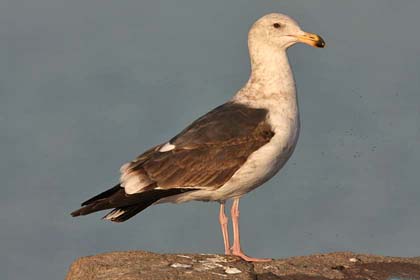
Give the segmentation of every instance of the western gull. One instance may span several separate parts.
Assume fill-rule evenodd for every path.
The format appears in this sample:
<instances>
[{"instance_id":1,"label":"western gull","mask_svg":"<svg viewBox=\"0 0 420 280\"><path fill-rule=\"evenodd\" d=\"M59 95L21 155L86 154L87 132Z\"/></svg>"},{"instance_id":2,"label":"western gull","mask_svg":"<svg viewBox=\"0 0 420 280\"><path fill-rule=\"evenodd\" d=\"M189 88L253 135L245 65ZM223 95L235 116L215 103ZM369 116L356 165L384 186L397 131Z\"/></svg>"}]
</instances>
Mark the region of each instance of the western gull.
<instances>
[{"instance_id":1,"label":"western gull","mask_svg":"<svg viewBox=\"0 0 420 280\"><path fill-rule=\"evenodd\" d=\"M240 243L239 222L239 202L241 197L265 182L278 172L290 157L297 143L300 125L295 83L286 50L295 43L302 42L322 49L326 44L320 36L302 31L297 22L287 15L273 13L264 16L256 21L250 29L248 36L248 44L251 63L251 73L248 81L231 100L207 113L192 123L169 141L155 146L121 167L120 184L82 203L82 207L70 214L75 217L107 209L114 209L102 218L115 222L124 222L151 205L170 202L177 203L192 201L216 201L220 203L219 220L224 240L225 254L238 256L247 261L264 261L269 259L251 258L243 253ZM231 214L233 226L233 247L229 246L228 219L225 213L225 204L228 199L233 199Z\"/></svg>"}]
</instances>

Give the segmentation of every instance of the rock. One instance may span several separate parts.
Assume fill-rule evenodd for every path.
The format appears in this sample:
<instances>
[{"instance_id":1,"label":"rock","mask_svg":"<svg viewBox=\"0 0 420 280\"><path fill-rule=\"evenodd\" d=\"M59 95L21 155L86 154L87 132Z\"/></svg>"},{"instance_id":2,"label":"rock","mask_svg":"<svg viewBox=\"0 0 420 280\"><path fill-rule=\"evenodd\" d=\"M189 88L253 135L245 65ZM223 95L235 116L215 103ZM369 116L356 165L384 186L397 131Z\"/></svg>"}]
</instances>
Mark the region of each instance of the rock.
<instances>
[{"instance_id":1,"label":"rock","mask_svg":"<svg viewBox=\"0 0 420 280\"><path fill-rule=\"evenodd\" d=\"M130 251L126 252L115 252L80 258L72 264L66 280L140 280L204 279L228 279L289 280L325 280L332 279L365 280L369 279L374 280L409 280L420 279L420 257L410 258L388 257L341 252L280 259L262 263L248 263L236 257L231 256L207 254L160 254L141 251Z\"/></svg>"},{"instance_id":2,"label":"rock","mask_svg":"<svg viewBox=\"0 0 420 280\"><path fill-rule=\"evenodd\" d=\"M107 253L89 257L84 257L77 260L73 263L67 276L66 280L132 280L143 279L147 280L168 279L204 279L255 279L252 265L245 262L235 257L231 257L219 255L199 254L159 254L140 251L130 251L128 252L119 252Z\"/></svg>"}]
</instances>

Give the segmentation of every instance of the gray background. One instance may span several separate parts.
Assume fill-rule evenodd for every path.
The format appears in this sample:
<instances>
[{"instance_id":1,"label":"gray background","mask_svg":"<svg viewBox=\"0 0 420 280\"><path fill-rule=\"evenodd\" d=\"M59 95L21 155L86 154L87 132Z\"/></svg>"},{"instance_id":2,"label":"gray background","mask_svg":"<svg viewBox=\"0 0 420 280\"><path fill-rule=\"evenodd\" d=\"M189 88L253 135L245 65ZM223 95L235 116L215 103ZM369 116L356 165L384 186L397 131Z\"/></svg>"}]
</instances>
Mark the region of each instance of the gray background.
<instances>
[{"instance_id":1,"label":"gray background","mask_svg":"<svg viewBox=\"0 0 420 280\"><path fill-rule=\"evenodd\" d=\"M255 192L250 193L241 203L243 247L251 256L278 257L342 250L370 253L409 256L420 255L420 190L418 182L420 159L420 92L420 35L420 1L361 0L239 1L156 0L150 1L72 0L2 0L0 4L0 149L1 206L0 217L1 279L63 279L69 265L76 257L110 251L139 249L161 252L190 252L223 253L223 246L217 219L218 205L214 203L193 203L153 207L122 225L100 221L101 213L78 219L71 218L68 213L85 200L117 182L119 166L152 145L167 140L191 121L231 97L247 79L249 71L246 37L249 26L258 18L267 12L284 12L296 18L305 30L322 34L329 47L321 51L300 44L289 51L298 86L302 123L302 132L296 152L281 173Z\"/></svg>"}]
</instances>

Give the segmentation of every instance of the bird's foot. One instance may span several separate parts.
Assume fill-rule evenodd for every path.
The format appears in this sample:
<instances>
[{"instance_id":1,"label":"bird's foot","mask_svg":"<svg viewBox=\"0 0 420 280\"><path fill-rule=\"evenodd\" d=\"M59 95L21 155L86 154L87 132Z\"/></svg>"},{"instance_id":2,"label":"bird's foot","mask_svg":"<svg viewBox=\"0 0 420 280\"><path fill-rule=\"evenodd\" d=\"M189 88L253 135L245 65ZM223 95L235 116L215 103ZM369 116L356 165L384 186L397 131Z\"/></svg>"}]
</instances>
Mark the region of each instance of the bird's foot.
<instances>
[{"instance_id":1,"label":"bird's foot","mask_svg":"<svg viewBox=\"0 0 420 280\"><path fill-rule=\"evenodd\" d=\"M253 258L246 255L243 252L239 251L233 251L231 255L237 256L248 262L267 262L272 261L272 259L266 258Z\"/></svg>"}]
</instances>

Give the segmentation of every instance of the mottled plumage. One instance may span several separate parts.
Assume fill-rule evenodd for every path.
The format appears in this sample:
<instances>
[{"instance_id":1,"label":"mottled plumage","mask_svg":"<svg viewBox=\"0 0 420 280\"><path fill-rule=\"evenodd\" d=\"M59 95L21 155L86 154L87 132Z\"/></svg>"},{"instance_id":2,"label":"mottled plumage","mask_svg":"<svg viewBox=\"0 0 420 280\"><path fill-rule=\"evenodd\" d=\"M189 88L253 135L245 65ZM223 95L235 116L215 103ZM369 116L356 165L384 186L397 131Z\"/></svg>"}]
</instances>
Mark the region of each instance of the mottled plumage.
<instances>
[{"instance_id":1,"label":"mottled plumage","mask_svg":"<svg viewBox=\"0 0 420 280\"><path fill-rule=\"evenodd\" d=\"M84 208L74 212L74 216L80 215L111 208L120 208L106 216L116 222L117 212L122 214L128 210L132 213L143 210L145 204L151 205L164 198L182 194L189 191L206 190L211 191L219 188L224 185L243 164L252 153L270 141L274 134L266 120L268 111L264 109L255 109L238 103L228 102L209 112L194 122L167 143L156 146L140 155L133 161L121 167L121 184L83 203ZM162 146L169 144L174 147L167 151L162 151ZM126 192L129 185L131 190ZM207 197L202 200L209 200Z\"/></svg>"},{"instance_id":2,"label":"mottled plumage","mask_svg":"<svg viewBox=\"0 0 420 280\"><path fill-rule=\"evenodd\" d=\"M319 36L302 31L296 22L288 16L280 14L269 14L256 21L251 28L248 35L248 43L251 61L251 74L249 80L230 101L214 109L195 121L172 139L145 152L132 161L122 166L120 184L84 202L81 208L72 213L73 216L84 215L101 210L114 209L103 218L116 222L123 222L153 204L169 202L179 203L193 200L210 201L218 201L221 205L219 217L222 229L226 254L233 254L249 261L259 261L244 255L240 248L239 235L239 198L264 183L277 173L290 157L296 145L300 126L298 105L294 78L287 58L286 49L298 42L303 42L316 47L324 47L325 43ZM234 230L234 241L232 249L229 244L227 221L224 211L225 200L233 198L232 215Z\"/></svg>"},{"instance_id":3,"label":"mottled plumage","mask_svg":"<svg viewBox=\"0 0 420 280\"><path fill-rule=\"evenodd\" d=\"M184 188L206 189L213 190L218 188L228 181L247 159L251 153L270 141L274 133L266 121L267 110L250 108L241 104L229 102L214 109L191 124L179 134L168 142L175 148L164 152L160 151L162 144L141 155L122 170L122 186L134 176L147 176L150 182L155 183L157 189ZM144 188L137 191L149 189L151 185L145 183Z\"/></svg>"}]
</instances>

